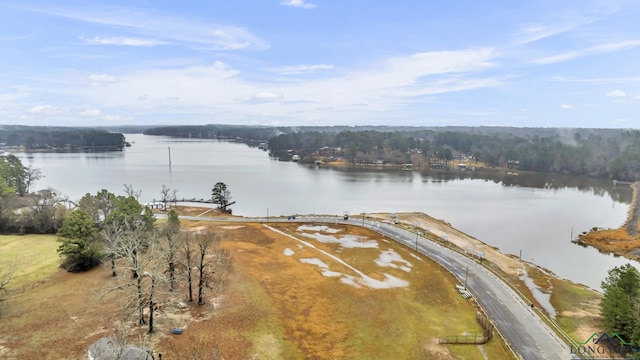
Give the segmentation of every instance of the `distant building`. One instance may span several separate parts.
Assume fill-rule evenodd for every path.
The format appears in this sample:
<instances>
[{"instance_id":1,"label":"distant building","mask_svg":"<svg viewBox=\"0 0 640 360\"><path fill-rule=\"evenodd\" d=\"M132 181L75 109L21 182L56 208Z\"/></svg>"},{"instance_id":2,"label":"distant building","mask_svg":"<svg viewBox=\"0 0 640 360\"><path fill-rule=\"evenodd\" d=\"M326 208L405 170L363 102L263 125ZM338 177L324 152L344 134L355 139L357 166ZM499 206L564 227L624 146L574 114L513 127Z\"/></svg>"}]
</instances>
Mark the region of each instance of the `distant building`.
<instances>
[{"instance_id":1,"label":"distant building","mask_svg":"<svg viewBox=\"0 0 640 360\"><path fill-rule=\"evenodd\" d=\"M518 160L508 160L507 163L508 168L518 168L520 163L520 161Z\"/></svg>"}]
</instances>

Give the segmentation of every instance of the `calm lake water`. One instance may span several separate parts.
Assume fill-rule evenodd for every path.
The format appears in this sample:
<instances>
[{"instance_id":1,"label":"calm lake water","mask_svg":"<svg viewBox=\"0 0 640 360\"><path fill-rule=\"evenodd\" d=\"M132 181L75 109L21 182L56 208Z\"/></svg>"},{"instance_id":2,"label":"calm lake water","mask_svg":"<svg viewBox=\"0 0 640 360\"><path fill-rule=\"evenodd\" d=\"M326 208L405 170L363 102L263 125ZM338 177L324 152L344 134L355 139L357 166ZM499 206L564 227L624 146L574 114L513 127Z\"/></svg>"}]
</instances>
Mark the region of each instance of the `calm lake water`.
<instances>
[{"instance_id":1,"label":"calm lake water","mask_svg":"<svg viewBox=\"0 0 640 360\"><path fill-rule=\"evenodd\" d=\"M45 177L36 184L37 188L52 188L74 200L104 188L117 194L124 194L124 184L130 184L142 193L140 201L147 202L159 198L162 185L177 189L179 198L210 198L213 185L219 181L226 183L236 204L232 206L234 214L248 216L303 214L341 214L348 210L353 216L365 212L423 212L448 222L458 229L500 249L505 253L518 254L554 272L559 276L598 289L608 270L629 261L573 244L570 239L593 227L617 227L624 224L632 193L628 186L615 186L609 181L549 174L511 175L505 173L470 171L435 172L371 169L338 169L309 166L270 158L266 152L238 143L211 140L183 139L127 134L127 140L135 144L121 152L93 153L16 153L23 163L40 169Z\"/></svg>"}]
</instances>

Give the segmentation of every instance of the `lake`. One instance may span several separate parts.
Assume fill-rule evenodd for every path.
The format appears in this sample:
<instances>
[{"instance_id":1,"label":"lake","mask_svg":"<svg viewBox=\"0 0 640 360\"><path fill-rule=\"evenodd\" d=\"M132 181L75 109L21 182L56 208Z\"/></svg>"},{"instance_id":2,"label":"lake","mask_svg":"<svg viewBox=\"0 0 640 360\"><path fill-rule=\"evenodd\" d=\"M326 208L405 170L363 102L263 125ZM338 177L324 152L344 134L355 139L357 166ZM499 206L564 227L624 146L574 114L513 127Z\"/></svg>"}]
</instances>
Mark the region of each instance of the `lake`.
<instances>
[{"instance_id":1,"label":"lake","mask_svg":"<svg viewBox=\"0 0 640 360\"><path fill-rule=\"evenodd\" d=\"M629 186L622 185L614 186L611 181L553 174L511 174L494 171L428 171L391 169L318 167L270 158L266 152L242 143L212 140L185 139L125 134L133 146L119 152L83 153L16 153L23 163L40 169L45 177L36 184L36 188L52 188L74 200L104 188L117 194L124 194L124 183L142 191L140 202L147 202L159 198L162 185L177 189L179 198L209 199L215 183L221 181L227 185L236 204L231 207L235 215L254 216L304 214L329 214L342 215L345 210L355 216L364 212L422 212L450 223L458 229L508 253L518 255L552 271L559 276L597 289L609 269L629 262L625 259L603 254L594 249L575 245L569 240L594 227L618 227L624 223L632 196Z\"/></svg>"}]
</instances>

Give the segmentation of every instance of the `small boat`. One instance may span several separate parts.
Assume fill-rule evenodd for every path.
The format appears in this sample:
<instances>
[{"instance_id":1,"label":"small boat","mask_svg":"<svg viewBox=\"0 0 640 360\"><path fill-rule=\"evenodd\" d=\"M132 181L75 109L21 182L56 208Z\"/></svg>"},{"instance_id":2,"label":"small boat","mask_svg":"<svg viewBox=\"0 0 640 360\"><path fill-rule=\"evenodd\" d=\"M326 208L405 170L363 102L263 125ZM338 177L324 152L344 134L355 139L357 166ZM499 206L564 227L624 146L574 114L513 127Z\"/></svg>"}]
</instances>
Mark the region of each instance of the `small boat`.
<instances>
[{"instance_id":1,"label":"small boat","mask_svg":"<svg viewBox=\"0 0 640 360\"><path fill-rule=\"evenodd\" d=\"M300 156L296 154L297 155L293 155L292 157L292 161L294 161L295 162L300 160Z\"/></svg>"}]
</instances>

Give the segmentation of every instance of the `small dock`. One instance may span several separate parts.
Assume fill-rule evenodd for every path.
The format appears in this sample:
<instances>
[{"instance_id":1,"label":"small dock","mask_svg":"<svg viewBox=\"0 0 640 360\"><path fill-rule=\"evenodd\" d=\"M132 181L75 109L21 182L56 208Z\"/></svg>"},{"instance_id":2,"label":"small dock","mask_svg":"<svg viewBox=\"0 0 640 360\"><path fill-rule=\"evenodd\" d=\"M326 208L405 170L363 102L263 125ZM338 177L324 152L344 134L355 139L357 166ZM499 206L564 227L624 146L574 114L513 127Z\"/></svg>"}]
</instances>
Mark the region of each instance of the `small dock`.
<instances>
[{"instance_id":1,"label":"small dock","mask_svg":"<svg viewBox=\"0 0 640 360\"><path fill-rule=\"evenodd\" d=\"M210 199L206 199L200 198L201 199L192 198L190 199L184 198L180 199L173 199L165 201L153 199L151 202L144 204L152 209L165 209L163 208L169 209L173 206L177 206L178 203L193 203L204 204L219 205ZM225 206L225 208L230 206L236 203L234 200Z\"/></svg>"}]
</instances>

